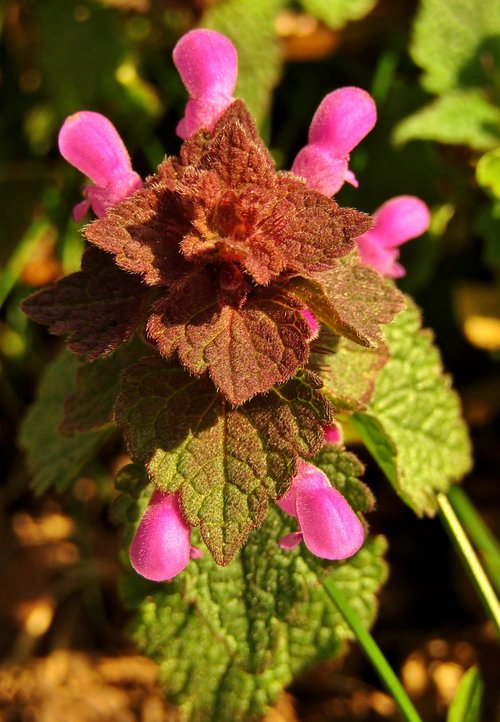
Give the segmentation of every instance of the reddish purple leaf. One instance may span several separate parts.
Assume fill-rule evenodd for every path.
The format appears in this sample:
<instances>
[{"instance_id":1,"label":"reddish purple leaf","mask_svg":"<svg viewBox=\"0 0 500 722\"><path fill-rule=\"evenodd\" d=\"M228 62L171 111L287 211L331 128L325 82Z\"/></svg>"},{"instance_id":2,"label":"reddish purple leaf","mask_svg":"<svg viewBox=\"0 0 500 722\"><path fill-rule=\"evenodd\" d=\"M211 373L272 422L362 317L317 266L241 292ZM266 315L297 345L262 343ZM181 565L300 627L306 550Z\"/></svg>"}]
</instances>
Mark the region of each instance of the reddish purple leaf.
<instances>
[{"instance_id":1,"label":"reddish purple leaf","mask_svg":"<svg viewBox=\"0 0 500 722\"><path fill-rule=\"evenodd\" d=\"M63 278L52 286L29 297L23 304L23 311L36 322L48 325L50 332L56 334L70 334L68 345L73 352L84 354L90 360L112 353L118 346L131 338L139 324L148 289L136 276L125 273L113 263L109 256L95 249L88 249L82 259L82 270Z\"/></svg>"}]
</instances>

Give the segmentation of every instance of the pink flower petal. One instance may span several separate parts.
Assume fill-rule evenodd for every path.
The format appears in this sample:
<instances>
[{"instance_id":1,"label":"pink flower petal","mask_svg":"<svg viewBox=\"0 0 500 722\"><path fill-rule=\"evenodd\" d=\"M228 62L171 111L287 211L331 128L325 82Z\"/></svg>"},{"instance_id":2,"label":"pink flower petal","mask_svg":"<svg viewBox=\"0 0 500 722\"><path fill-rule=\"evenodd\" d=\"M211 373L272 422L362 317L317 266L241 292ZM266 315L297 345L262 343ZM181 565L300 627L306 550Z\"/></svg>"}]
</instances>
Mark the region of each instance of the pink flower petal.
<instances>
[{"instance_id":1,"label":"pink flower petal","mask_svg":"<svg viewBox=\"0 0 500 722\"><path fill-rule=\"evenodd\" d=\"M303 539L303 536L301 532L293 532L286 535L280 539L278 543L281 548L288 551L294 548L300 544Z\"/></svg>"},{"instance_id":2,"label":"pink flower petal","mask_svg":"<svg viewBox=\"0 0 500 722\"><path fill-rule=\"evenodd\" d=\"M67 118L60 130L58 140L60 152L67 161L88 177L97 185L105 187L112 181L120 180L124 175L132 171L129 155L118 133L112 123L104 116L98 113L89 111L81 111Z\"/></svg>"},{"instance_id":3,"label":"pink flower petal","mask_svg":"<svg viewBox=\"0 0 500 722\"><path fill-rule=\"evenodd\" d=\"M192 99L188 100L185 110L185 115L177 125L176 132L179 137L184 140L188 138L202 128L212 131L217 121L234 99L221 96L216 98L209 98L203 97L198 100Z\"/></svg>"},{"instance_id":4,"label":"pink flower petal","mask_svg":"<svg viewBox=\"0 0 500 722\"><path fill-rule=\"evenodd\" d=\"M130 548L130 559L133 567L141 576L154 581L163 581L173 578L185 568L190 559L191 548L190 541L190 528L186 523L180 511L177 494L163 494L157 491L152 497L150 505L144 514L140 522Z\"/></svg>"},{"instance_id":5,"label":"pink flower petal","mask_svg":"<svg viewBox=\"0 0 500 722\"><path fill-rule=\"evenodd\" d=\"M331 488L330 482L324 473L312 464L301 459L297 461L297 472L288 491L279 499L275 501L281 509L286 513L296 517L296 511L297 495L305 489L327 488Z\"/></svg>"},{"instance_id":6,"label":"pink flower petal","mask_svg":"<svg viewBox=\"0 0 500 722\"><path fill-rule=\"evenodd\" d=\"M237 78L237 52L230 40L218 32L206 29L196 29L185 34L176 45L173 52L173 60L190 95L185 114L177 127L177 134L184 140L202 127L212 131L216 122L233 100L233 94Z\"/></svg>"},{"instance_id":7,"label":"pink flower petal","mask_svg":"<svg viewBox=\"0 0 500 722\"><path fill-rule=\"evenodd\" d=\"M384 276L393 277L398 277L394 275L397 264L397 260L400 254L398 249L387 249L381 244L377 235L368 232L355 239L360 253L362 263L370 266L378 271Z\"/></svg>"},{"instance_id":8,"label":"pink flower petal","mask_svg":"<svg viewBox=\"0 0 500 722\"><path fill-rule=\"evenodd\" d=\"M328 196L334 195L346 181L356 187L358 183L354 173L348 169L349 153L358 144L373 127L376 121L376 106L370 95L365 91L356 87L345 87L328 94L321 103L312 120L309 133L309 143L298 154L292 166L292 171L305 179L309 187Z\"/></svg>"},{"instance_id":9,"label":"pink flower petal","mask_svg":"<svg viewBox=\"0 0 500 722\"><path fill-rule=\"evenodd\" d=\"M76 220L81 220L91 204L97 216L102 216L107 207L125 198L143 185L140 177L132 170L129 155L118 133L111 122L101 114L90 111L82 111L67 118L60 130L58 140L60 152L67 161L92 180L94 184L87 187L84 192L87 201L80 203L74 208L73 215Z\"/></svg>"},{"instance_id":10,"label":"pink flower petal","mask_svg":"<svg viewBox=\"0 0 500 722\"><path fill-rule=\"evenodd\" d=\"M328 149L332 156L339 158L347 158L352 149L373 129L377 118L375 102L367 92L357 87L344 87L329 93L320 104L312 120L309 133L309 144L319 145Z\"/></svg>"},{"instance_id":11,"label":"pink flower petal","mask_svg":"<svg viewBox=\"0 0 500 722\"><path fill-rule=\"evenodd\" d=\"M311 340L315 338L318 334L319 330L319 324L316 318L312 312L308 308L304 308L300 311L307 322L309 326L311 335L310 338Z\"/></svg>"},{"instance_id":12,"label":"pink flower petal","mask_svg":"<svg viewBox=\"0 0 500 722\"><path fill-rule=\"evenodd\" d=\"M399 196L391 199L383 204L374 214L375 225L370 232L376 234L386 248L395 248L403 243L420 235L426 231L430 222L430 213L426 203L414 196Z\"/></svg>"},{"instance_id":13,"label":"pink flower petal","mask_svg":"<svg viewBox=\"0 0 500 722\"><path fill-rule=\"evenodd\" d=\"M335 194L343 185L348 171L348 161L344 158L332 158L328 151L322 146L311 145L307 145L299 151L292 165L292 172L305 179L307 185L310 189L315 190L329 197Z\"/></svg>"},{"instance_id":14,"label":"pink flower petal","mask_svg":"<svg viewBox=\"0 0 500 722\"><path fill-rule=\"evenodd\" d=\"M384 203L374 214L375 225L367 232L356 239L362 262L373 267L384 275L395 278L405 275L405 270L397 261L399 257L399 246L403 243L422 234L428 228L430 220L430 212L425 203L415 196L398 196Z\"/></svg>"},{"instance_id":15,"label":"pink flower petal","mask_svg":"<svg viewBox=\"0 0 500 722\"><path fill-rule=\"evenodd\" d=\"M190 559L192 560L196 560L202 557L203 556L203 552L198 548L194 546L190 546Z\"/></svg>"},{"instance_id":16,"label":"pink flower petal","mask_svg":"<svg viewBox=\"0 0 500 722\"><path fill-rule=\"evenodd\" d=\"M331 560L339 560L347 558L355 554L362 547L364 540L364 529L358 518L342 495L335 488L310 488L297 495L297 516L306 546L314 555Z\"/></svg>"},{"instance_id":17,"label":"pink flower petal","mask_svg":"<svg viewBox=\"0 0 500 722\"><path fill-rule=\"evenodd\" d=\"M343 439L341 426L335 423L330 425L323 426L324 439L326 444L332 444L334 445L342 443Z\"/></svg>"}]
</instances>

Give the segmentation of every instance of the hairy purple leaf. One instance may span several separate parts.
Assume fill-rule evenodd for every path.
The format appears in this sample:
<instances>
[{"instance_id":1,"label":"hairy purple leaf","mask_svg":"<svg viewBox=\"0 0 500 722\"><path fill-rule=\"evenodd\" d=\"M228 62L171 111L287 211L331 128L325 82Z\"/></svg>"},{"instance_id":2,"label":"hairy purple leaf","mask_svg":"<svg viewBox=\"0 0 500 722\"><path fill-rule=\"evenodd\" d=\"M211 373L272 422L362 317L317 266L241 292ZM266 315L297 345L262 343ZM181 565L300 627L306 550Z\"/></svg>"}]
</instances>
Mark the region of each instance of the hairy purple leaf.
<instances>
[{"instance_id":1,"label":"hairy purple leaf","mask_svg":"<svg viewBox=\"0 0 500 722\"><path fill-rule=\"evenodd\" d=\"M23 302L23 311L35 321L48 325L50 332L56 334L70 334L68 345L73 352L84 354L90 360L110 354L121 344L129 340L139 324L148 288L135 276L125 273L113 263L111 257L91 247L85 253L82 259L82 270L63 278L52 286L36 293Z\"/></svg>"}]
</instances>

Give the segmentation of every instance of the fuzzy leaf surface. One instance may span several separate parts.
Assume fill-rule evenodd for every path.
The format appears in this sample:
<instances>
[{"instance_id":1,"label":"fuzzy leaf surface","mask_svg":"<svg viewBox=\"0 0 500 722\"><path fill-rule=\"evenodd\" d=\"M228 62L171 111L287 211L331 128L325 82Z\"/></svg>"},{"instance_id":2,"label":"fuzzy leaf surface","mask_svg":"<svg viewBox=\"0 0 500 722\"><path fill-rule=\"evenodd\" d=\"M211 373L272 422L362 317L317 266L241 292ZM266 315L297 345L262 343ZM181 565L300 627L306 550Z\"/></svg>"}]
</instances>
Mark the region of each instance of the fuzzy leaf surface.
<instances>
[{"instance_id":1,"label":"fuzzy leaf surface","mask_svg":"<svg viewBox=\"0 0 500 722\"><path fill-rule=\"evenodd\" d=\"M180 491L182 509L188 524L200 527L202 537L218 563L228 564L252 528L261 524L267 511L268 501L285 493L295 472L297 455L311 456L319 450L323 442L322 425L332 418L329 404L320 391L321 383L314 375L304 372L277 389L236 408L231 407L215 389L207 378L196 379L177 365L153 358L127 368L122 377L122 391L116 404L116 421L123 430L131 456L144 463L153 482L165 492Z\"/></svg>"},{"instance_id":2,"label":"fuzzy leaf surface","mask_svg":"<svg viewBox=\"0 0 500 722\"><path fill-rule=\"evenodd\" d=\"M301 312L301 304L292 296L274 287L261 291L239 308L229 304L220 306L210 278L201 270L197 275L196 296L191 295L189 290L194 282L190 277L188 285L171 291L167 297L156 305L148 324L148 334L156 343L161 353L168 358L175 350L186 368L198 376L208 370L212 380L232 404L240 404L260 392L266 391L276 383L284 382L305 362L309 353L308 341L310 330Z\"/></svg>"},{"instance_id":3,"label":"fuzzy leaf surface","mask_svg":"<svg viewBox=\"0 0 500 722\"><path fill-rule=\"evenodd\" d=\"M336 582L367 627L372 623L376 609L376 593L386 576L386 568L382 558L386 546L383 537L371 538L354 558L342 563L329 564L314 557L303 546L287 553L279 548L277 540L291 531L294 524L273 506L261 528L251 534L246 544L228 567L217 566L208 555L190 564L176 580L164 585L154 585L132 574L127 578L124 588L125 599L136 611L133 635L140 649L159 663L161 679L172 701L179 705L185 722L242 722L260 718L292 678L319 660L339 655L352 634L322 588L322 580L333 570ZM125 515L129 520L132 506L124 504Z\"/></svg>"},{"instance_id":4,"label":"fuzzy leaf surface","mask_svg":"<svg viewBox=\"0 0 500 722\"><path fill-rule=\"evenodd\" d=\"M110 354L121 344L129 340L139 324L147 289L138 278L124 272L115 265L110 257L94 248L86 250L82 260L82 270L65 277L49 288L41 290L27 299L23 304L23 310L36 322L48 325L50 332L56 334L71 334L67 346L76 353L83 354L90 360Z\"/></svg>"},{"instance_id":5,"label":"fuzzy leaf surface","mask_svg":"<svg viewBox=\"0 0 500 722\"><path fill-rule=\"evenodd\" d=\"M319 374L324 384L324 388L337 411L344 412L361 411L366 407L374 391L377 375L389 359L389 352L384 343L375 348L367 348L345 338L332 337L328 332L323 332L314 343L309 361L309 367Z\"/></svg>"},{"instance_id":6,"label":"fuzzy leaf surface","mask_svg":"<svg viewBox=\"0 0 500 722\"><path fill-rule=\"evenodd\" d=\"M471 465L470 443L465 423L462 418L458 396L451 387L451 379L443 371L441 359L430 331L421 329L420 312L409 300L407 307L384 331L391 358L378 375L374 393L365 412L353 415L352 420L368 448L402 499L419 515L433 515L436 510L436 491L445 492L469 470Z\"/></svg>"},{"instance_id":7,"label":"fuzzy leaf surface","mask_svg":"<svg viewBox=\"0 0 500 722\"><path fill-rule=\"evenodd\" d=\"M336 334L344 336L361 345L374 348L384 341L380 325L390 322L404 306L403 296L391 282L385 279L373 269L358 262L357 256L353 254L338 261L332 270L311 275L310 279L294 278L289 288L318 319Z\"/></svg>"},{"instance_id":8,"label":"fuzzy leaf surface","mask_svg":"<svg viewBox=\"0 0 500 722\"><path fill-rule=\"evenodd\" d=\"M142 342L138 340L129 344L121 346L111 356L88 363L82 363L78 369L76 379L76 387L75 392L68 396L64 405L64 417L61 427L62 432L88 431L99 428L113 421L113 412L116 399L120 390L120 375L123 370L142 358L151 354L151 350Z\"/></svg>"},{"instance_id":9,"label":"fuzzy leaf surface","mask_svg":"<svg viewBox=\"0 0 500 722\"><path fill-rule=\"evenodd\" d=\"M476 87L490 85L494 80L494 68L500 66L500 6L497 0L478 0L474 2L467 0L422 0L419 12L414 24L411 52L414 60L425 72L422 83L427 90L439 94L456 88Z\"/></svg>"},{"instance_id":10,"label":"fuzzy leaf surface","mask_svg":"<svg viewBox=\"0 0 500 722\"><path fill-rule=\"evenodd\" d=\"M306 362L311 332L300 311L302 305L285 287L290 274L305 275L325 272L337 265L335 260L353 250L356 237L372 226L368 215L338 205L335 201L307 188L304 182L291 173L276 172L274 161L258 135L253 119L242 101L236 99L217 122L211 135L201 129L183 144L179 158L167 158L139 190L84 229L90 243L114 256L118 267L143 279L145 286L154 286L156 300L147 324L148 335L166 359L176 352L181 363L196 376L208 371L215 385L231 403L239 404L291 377Z\"/></svg>"},{"instance_id":11,"label":"fuzzy leaf surface","mask_svg":"<svg viewBox=\"0 0 500 722\"><path fill-rule=\"evenodd\" d=\"M72 353L64 352L48 366L40 384L37 399L25 417L20 432L20 444L26 449L29 468L32 469L34 490L39 494L51 488L63 491L78 477L85 465L93 460L110 433L110 428L69 435L62 434L59 430L63 418L65 401L68 395L75 391L77 370L79 366L78 358Z\"/></svg>"}]
</instances>

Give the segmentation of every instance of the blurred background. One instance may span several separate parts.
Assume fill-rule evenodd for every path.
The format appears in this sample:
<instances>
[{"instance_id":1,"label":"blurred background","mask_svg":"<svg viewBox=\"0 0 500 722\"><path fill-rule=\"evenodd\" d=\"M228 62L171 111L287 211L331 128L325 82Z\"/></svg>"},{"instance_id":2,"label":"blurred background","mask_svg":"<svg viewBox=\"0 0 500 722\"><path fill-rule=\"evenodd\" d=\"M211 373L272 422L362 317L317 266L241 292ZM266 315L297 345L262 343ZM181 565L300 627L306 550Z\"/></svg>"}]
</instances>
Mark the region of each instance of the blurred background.
<instances>
[{"instance_id":1,"label":"blurred background","mask_svg":"<svg viewBox=\"0 0 500 722\"><path fill-rule=\"evenodd\" d=\"M0 490L0 719L9 722L104 722L109 720L155 722L178 719L157 685L155 664L136 654L126 635L127 616L118 598L120 538L109 518L113 473L123 462L123 450L115 437L109 437L96 463L75 466L73 475L58 475L57 465L33 476L21 448L30 429L25 427L18 442L20 424L34 398L41 375L62 344L28 321L18 306L29 293L78 268L84 242L70 212L79 199L84 179L57 154L57 132L66 116L81 109L100 111L114 122L132 156L134 169L146 177L166 155L179 151L175 128L187 98L171 59L171 50L182 33L198 25L225 32L238 48L240 73L236 94L247 101L280 168L288 168L306 139L309 123L323 95L338 87L353 84L368 90L377 101L378 125L353 154L352 164L361 188L342 188L337 201L370 213L391 196L415 193L432 208L431 230L401 249L407 275L399 284L422 306L425 324L433 329L447 370L453 375L473 437L476 466L464 485L491 530L500 531L499 489L500 331L500 14L496 0L89 0L4 0L0 7L0 451L4 473ZM484 720L500 719L498 684L499 655L492 630L438 520L418 520L399 501L362 449L355 449L369 467L366 476L378 500L371 528L388 536L391 576L382 594L375 637L404 682L426 722L444 720L445 710L465 669L479 663L486 685ZM268 721L397 720L397 714L359 650L353 648L343 660L327 663L298 679L269 714ZM55 379L58 394L65 394L64 379Z\"/></svg>"}]
</instances>

